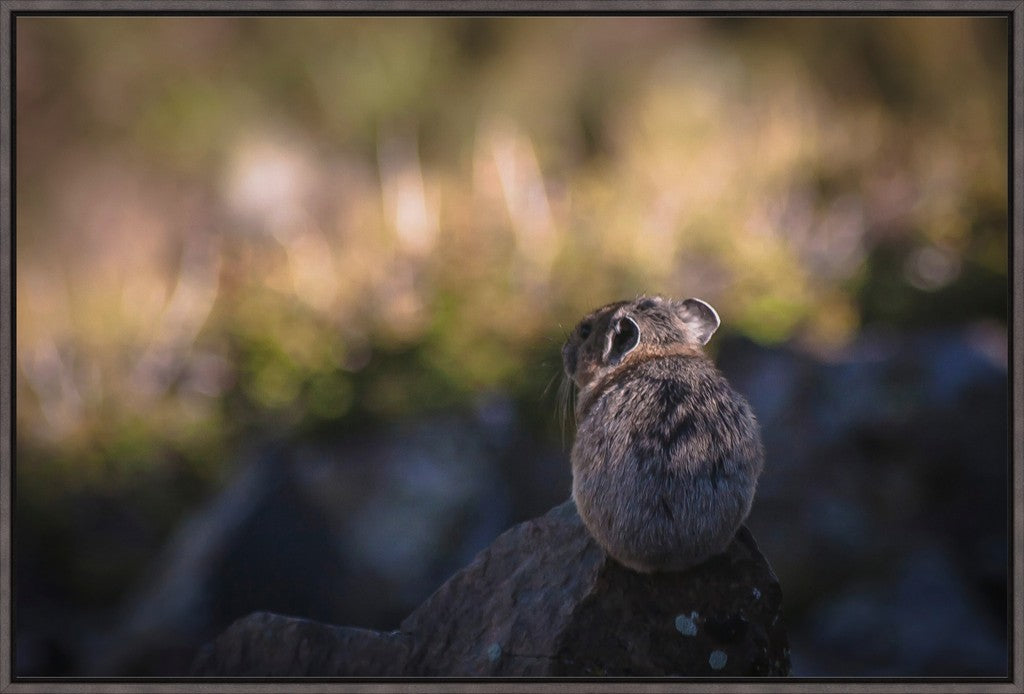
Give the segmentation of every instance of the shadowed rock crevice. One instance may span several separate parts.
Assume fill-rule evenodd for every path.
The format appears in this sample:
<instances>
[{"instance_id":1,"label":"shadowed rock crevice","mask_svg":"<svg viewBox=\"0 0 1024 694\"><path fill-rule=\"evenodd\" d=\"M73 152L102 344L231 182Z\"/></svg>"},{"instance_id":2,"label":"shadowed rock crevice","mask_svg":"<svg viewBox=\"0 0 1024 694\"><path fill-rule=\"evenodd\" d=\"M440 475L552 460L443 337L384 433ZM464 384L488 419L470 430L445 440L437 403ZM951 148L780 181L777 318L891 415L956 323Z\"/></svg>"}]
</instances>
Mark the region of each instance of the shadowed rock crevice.
<instances>
[{"instance_id":1,"label":"shadowed rock crevice","mask_svg":"<svg viewBox=\"0 0 1024 694\"><path fill-rule=\"evenodd\" d=\"M192 668L195 675L276 676L558 676L587 675L645 676L781 676L789 673L789 646L781 618L781 591L777 580L746 528L742 528L724 553L686 572L647 575L633 572L608 559L586 531L570 500L543 516L511 528L450 579L390 633L330 625L266 613L255 613L238 621L200 652Z\"/></svg>"}]
</instances>

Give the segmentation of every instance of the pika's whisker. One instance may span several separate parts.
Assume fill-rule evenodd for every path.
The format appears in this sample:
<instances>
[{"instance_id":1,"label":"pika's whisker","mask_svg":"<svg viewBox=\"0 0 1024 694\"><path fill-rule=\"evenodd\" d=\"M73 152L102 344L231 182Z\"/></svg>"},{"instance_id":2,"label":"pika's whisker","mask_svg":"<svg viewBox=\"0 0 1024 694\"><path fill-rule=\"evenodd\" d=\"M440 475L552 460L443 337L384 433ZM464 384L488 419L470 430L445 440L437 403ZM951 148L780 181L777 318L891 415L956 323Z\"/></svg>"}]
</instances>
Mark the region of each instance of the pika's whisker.
<instances>
[{"instance_id":1,"label":"pika's whisker","mask_svg":"<svg viewBox=\"0 0 1024 694\"><path fill-rule=\"evenodd\" d=\"M571 380L564 372L559 383L558 398L558 414L561 430L562 447L565 448L567 423L570 411L574 405L575 390Z\"/></svg>"},{"instance_id":2,"label":"pika's whisker","mask_svg":"<svg viewBox=\"0 0 1024 694\"><path fill-rule=\"evenodd\" d=\"M559 376L561 372L555 372L549 380L542 392L540 399L543 399L547 394L551 387Z\"/></svg>"}]
</instances>

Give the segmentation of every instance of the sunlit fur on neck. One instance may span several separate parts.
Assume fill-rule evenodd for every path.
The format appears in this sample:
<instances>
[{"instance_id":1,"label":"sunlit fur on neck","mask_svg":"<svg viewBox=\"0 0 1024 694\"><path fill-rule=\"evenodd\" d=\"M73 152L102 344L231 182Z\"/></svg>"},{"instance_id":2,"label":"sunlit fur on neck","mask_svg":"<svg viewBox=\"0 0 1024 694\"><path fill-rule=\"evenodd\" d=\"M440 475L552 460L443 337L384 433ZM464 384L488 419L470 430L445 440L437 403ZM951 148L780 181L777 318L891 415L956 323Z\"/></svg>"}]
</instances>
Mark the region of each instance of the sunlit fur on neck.
<instances>
[{"instance_id":1,"label":"sunlit fur on neck","mask_svg":"<svg viewBox=\"0 0 1024 694\"><path fill-rule=\"evenodd\" d=\"M638 365L651 360L677 356L707 358L700 348L686 344L675 344L664 346L652 347L648 345L641 344L624 358L614 369L610 369L598 376L588 383L578 388L577 401L575 411L575 420L578 424L586 415L590 408L603 392L616 381L623 378Z\"/></svg>"}]
</instances>

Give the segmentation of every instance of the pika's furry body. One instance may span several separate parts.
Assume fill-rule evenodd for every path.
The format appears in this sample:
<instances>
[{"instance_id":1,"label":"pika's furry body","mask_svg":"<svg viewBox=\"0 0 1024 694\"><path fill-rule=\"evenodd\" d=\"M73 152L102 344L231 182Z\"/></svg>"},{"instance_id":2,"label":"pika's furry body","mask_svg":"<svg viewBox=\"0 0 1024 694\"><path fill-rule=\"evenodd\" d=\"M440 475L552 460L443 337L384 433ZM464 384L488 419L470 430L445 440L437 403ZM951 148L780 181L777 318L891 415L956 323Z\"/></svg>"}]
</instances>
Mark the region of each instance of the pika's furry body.
<instances>
[{"instance_id":1,"label":"pika's furry body","mask_svg":"<svg viewBox=\"0 0 1024 694\"><path fill-rule=\"evenodd\" d=\"M724 550L749 512L764 458L758 424L747 402L733 390L701 349L719 325L718 315L708 304L696 299L677 302L657 297L642 297L634 301L609 304L588 315L577 326L562 349L565 371L577 386L577 433L571 456L573 475L573 497L584 525L609 555L629 568L643 572L684 570Z\"/></svg>"}]
</instances>

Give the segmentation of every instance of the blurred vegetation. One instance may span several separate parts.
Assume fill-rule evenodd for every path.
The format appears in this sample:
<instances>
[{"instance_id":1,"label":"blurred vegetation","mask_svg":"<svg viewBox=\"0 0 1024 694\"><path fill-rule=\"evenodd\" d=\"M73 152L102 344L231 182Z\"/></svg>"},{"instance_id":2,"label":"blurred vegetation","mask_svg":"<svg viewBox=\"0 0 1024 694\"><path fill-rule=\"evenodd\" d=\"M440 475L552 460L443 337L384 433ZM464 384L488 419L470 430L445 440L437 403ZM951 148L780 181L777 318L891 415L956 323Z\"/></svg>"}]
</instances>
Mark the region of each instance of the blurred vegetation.
<instances>
[{"instance_id":1,"label":"blurred vegetation","mask_svg":"<svg viewBox=\"0 0 1024 694\"><path fill-rule=\"evenodd\" d=\"M51 554L55 570L106 572L91 585L117 585L181 514L224 480L241 445L257 437L329 435L371 422L461 405L498 390L520 400L538 432L557 437L553 397L541 395L560 371L560 342L580 314L603 302L644 292L704 297L723 315L723 330L769 344L791 342L824 354L840 348L870 324L937 325L1007 319L1007 23L991 18L702 19L698 18L202 18L21 18L17 18L16 95L17 498L27 541L56 548L83 518L55 511L81 495L112 499L149 534L102 552L96 566L59 564L87 560L88 548Z\"/></svg>"}]
</instances>

